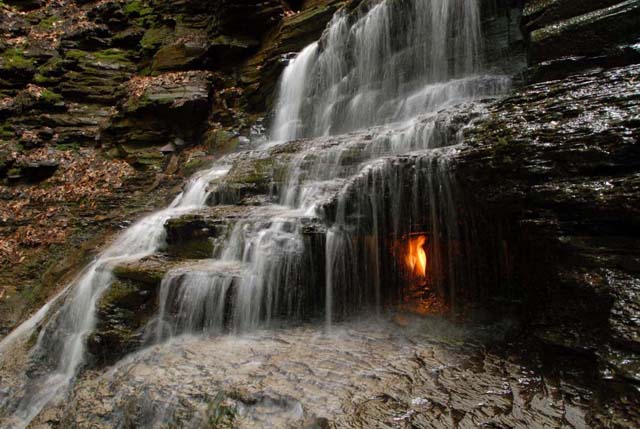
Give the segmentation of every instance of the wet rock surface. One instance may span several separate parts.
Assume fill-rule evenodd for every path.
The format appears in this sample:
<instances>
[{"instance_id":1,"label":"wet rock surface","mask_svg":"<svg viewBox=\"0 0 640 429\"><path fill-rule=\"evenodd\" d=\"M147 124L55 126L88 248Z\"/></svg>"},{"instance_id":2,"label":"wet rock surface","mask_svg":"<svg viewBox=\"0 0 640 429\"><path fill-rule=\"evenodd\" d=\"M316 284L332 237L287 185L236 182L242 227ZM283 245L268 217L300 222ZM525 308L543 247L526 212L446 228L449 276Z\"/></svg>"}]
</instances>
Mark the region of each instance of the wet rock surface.
<instances>
[{"instance_id":1,"label":"wet rock surface","mask_svg":"<svg viewBox=\"0 0 640 429\"><path fill-rule=\"evenodd\" d=\"M488 116L465 130L466 144L454 152L454 177L467 204L458 211L480 213L485 257L505 257L485 271L505 269L508 278L467 293L475 306L498 313L516 307L528 336L514 345L475 342L484 332L462 333L439 322L417 323L419 330L375 325L339 327L330 337L313 328L295 328L238 338L181 338L132 355L108 370L102 367L143 346L149 325L158 310L162 278L185 270L213 270L222 277L236 278L244 268L206 264L236 221L253 211L255 222L282 221L277 192L287 184L283 166L315 147L317 154L303 159L302 174L334 164L321 153L350 142L354 149L338 163L342 173L358 165L376 130L323 140L290 142L263 153L246 152L233 159L231 170L211 194L210 208L166 222L167 246L161 254L115 268L116 281L98 303L97 325L87 344L93 358L68 402L44 410L33 425L47 427L144 427L153 425L255 427L274 426L315 427L476 427L635 427L639 423L637 386L640 381L639 220L640 195L639 102L638 1L502 0L483 4L488 69L516 74L516 83L545 82L519 88L514 95L489 107ZM2 332L7 331L97 251L106 236L135 214L160 206L184 176L248 141L260 117L269 106L280 72L292 54L319 37L335 10L347 3L355 9L361 2L328 1L115 1L0 1L0 162L1 230L7 244L0 291ZM336 194L346 181L333 176L324 190L322 206L331 220L336 218ZM324 249L325 225L311 222L302 226L314 249ZM393 160L408 191L414 154ZM9 386L18 370L10 364L0 374ZM322 300L310 295L304 305L316 311ZM442 132L453 137L460 129L454 124ZM461 115L460 125L479 114ZM528 53L530 70L521 75ZM360 205L346 211L354 219ZM23 252L39 249L25 260Z\"/></svg>"},{"instance_id":2,"label":"wet rock surface","mask_svg":"<svg viewBox=\"0 0 640 429\"><path fill-rule=\"evenodd\" d=\"M557 79L565 76L590 70L611 68L640 62L640 52L638 48L640 37L636 24L640 9L640 5L636 0L622 1L617 0L585 1L580 2L561 0L544 1L530 0L524 4L522 24L529 41L528 51L530 67L528 79L535 82Z\"/></svg>"},{"instance_id":3,"label":"wet rock surface","mask_svg":"<svg viewBox=\"0 0 640 429\"><path fill-rule=\"evenodd\" d=\"M457 156L456 175L465 189L483 198L474 202L483 211L496 219L506 219L506 236L519 236L509 244L519 266L518 287L507 292L523 298L527 304L532 333L550 345L588 354L599 359L603 373L620 380L637 380L634 368L638 352L637 294L640 242L638 235L638 175L640 171L639 123L637 117L640 92L637 83L640 67L628 66L526 87L490 108L489 116L468 131L468 146ZM620 354L627 356L626 365L621 365Z\"/></svg>"},{"instance_id":4,"label":"wet rock surface","mask_svg":"<svg viewBox=\"0 0 640 429\"><path fill-rule=\"evenodd\" d=\"M527 364L508 346L491 346L504 330L498 326L487 330L463 331L439 319L422 320L403 317L405 327L388 322L371 320L339 325L329 335L310 327L289 328L237 337L183 337L132 355L104 373L86 373L75 389L67 405L45 411L38 423L77 425L91 427L124 427L131 425L142 427L204 427L215 411L228 410L228 427L376 427L380 426L429 428L493 426L504 427L585 427L590 423L592 392L569 378L552 375L537 357L527 356Z\"/></svg>"}]
</instances>

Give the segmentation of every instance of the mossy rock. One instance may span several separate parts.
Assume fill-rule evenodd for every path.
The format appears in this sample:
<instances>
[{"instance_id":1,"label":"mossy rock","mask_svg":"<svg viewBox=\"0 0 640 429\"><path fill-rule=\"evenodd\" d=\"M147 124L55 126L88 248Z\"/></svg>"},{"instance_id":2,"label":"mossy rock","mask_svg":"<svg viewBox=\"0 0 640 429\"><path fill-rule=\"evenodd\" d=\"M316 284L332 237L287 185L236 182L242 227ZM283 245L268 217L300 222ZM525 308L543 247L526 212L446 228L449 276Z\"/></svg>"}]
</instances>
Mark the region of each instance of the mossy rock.
<instances>
[{"instance_id":1,"label":"mossy rock","mask_svg":"<svg viewBox=\"0 0 640 429\"><path fill-rule=\"evenodd\" d=\"M131 59L130 57L131 55L130 51L125 50L116 48L112 48L100 51L94 52L93 51L92 55L96 60L111 63L130 63Z\"/></svg>"},{"instance_id":2,"label":"mossy rock","mask_svg":"<svg viewBox=\"0 0 640 429\"><path fill-rule=\"evenodd\" d=\"M40 101L46 104L47 105L56 105L60 103L63 103L64 101L63 97L59 94L47 89L44 89L41 94L40 97Z\"/></svg>"},{"instance_id":3,"label":"mossy rock","mask_svg":"<svg viewBox=\"0 0 640 429\"><path fill-rule=\"evenodd\" d=\"M46 18L40 21L37 26L39 29L47 31L48 30L53 30L57 25L58 24L62 22L62 20L57 16L53 15Z\"/></svg>"},{"instance_id":4,"label":"mossy rock","mask_svg":"<svg viewBox=\"0 0 640 429\"><path fill-rule=\"evenodd\" d=\"M1 68L8 72L17 73L27 73L32 74L35 72L36 68L35 60L31 58L26 57L24 50L17 48L11 48L4 51L0 56Z\"/></svg>"},{"instance_id":5,"label":"mossy rock","mask_svg":"<svg viewBox=\"0 0 640 429\"><path fill-rule=\"evenodd\" d=\"M167 233L167 252L174 256L193 259L204 259L213 257L216 239L220 239L225 237L228 230L228 223L224 218L214 217L198 214L191 214L168 220L165 225Z\"/></svg>"},{"instance_id":6,"label":"mossy rock","mask_svg":"<svg viewBox=\"0 0 640 429\"><path fill-rule=\"evenodd\" d=\"M166 260L147 258L142 260L134 262L118 265L112 270L117 279L137 282L149 286L154 287L159 286L164 276L168 270Z\"/></svg>"},{"instance_id":7,"label":"mossy rock","mask_svg":"<svg viewBox=\"0 0 640 429\"><path fill-rule=\"evenodd\" d=\"M204 140L205 145L210 153L219 154L227 153L233 151L238 145L240 140L238 135L231 131L223 129L209 130L205 135Z\"/></svg>"},{"instance_id":8,"label":"mossy rock","mask_svg":"<svg viewBox=\"0 0 640 429\"><path fill-rule=\"evenodd\" d=\"M87 341L87 346L99 365L112 362L141 345L143 338L144 329L157 310L157 300L158 288L156 284L152 286L146 283L127 279L115 280L97 303L97 320L96 329Z\"/></svg>"},{"instance_id":9,"label":"mossy rock","mask_svg":"<svg viewBox=\"0 0 640 429\"><path fill-rule=\"evenodd\" d=\"M173 37L174 31L173 29L167 26L161 26L148 29L144 34L140 42L140 46L142 47L143 53L150 54L156 51L165 43Z\"/></svg>"},{"instance_id":10,"label":"mossy rock","mask_svg":"<svg viewBox=\"0 0 640 429\"><path fill-rule=\"evenodd\" d=\"M57 83L65 72L65 63L64 59L58 56L56 56L51 58L37 69L37 73L34 78L34 79L37 84L44 85Z\"/></svg>"},{"instance_id":11,"label":"mossy rock","mask_svg":"<svg viewBox=\"0 0 640 429\"><path fill-rule=\"evenodd\" d=\"M115 307L122 309L126 309L134 311L149 300L148 295L155 288L159 286L159 282L155 283L149 283L124 279L115 281L99 301L98 308L101 312L106 311L110 308Z\"/></svg>"},{"instance_id":12,"label":"mossy rock","mask_svg":"<svg viewBox=\"0 0 640 429\"><path fill-rule=\"evenodd\" d=\"M132 18L143 18L155 14L154 8L147 2L143 0L129 0L124 4L123 10L125 14Z\"/></svg>"}]
</instances>

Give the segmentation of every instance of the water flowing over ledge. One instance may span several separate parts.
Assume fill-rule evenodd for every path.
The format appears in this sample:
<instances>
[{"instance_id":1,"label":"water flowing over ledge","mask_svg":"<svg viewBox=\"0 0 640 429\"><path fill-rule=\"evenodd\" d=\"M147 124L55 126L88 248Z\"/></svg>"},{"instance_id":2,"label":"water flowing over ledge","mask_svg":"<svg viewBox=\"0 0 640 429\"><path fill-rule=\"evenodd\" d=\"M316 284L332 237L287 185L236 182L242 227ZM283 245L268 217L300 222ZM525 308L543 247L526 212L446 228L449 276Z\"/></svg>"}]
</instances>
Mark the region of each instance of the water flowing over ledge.
<instances>
[{"instance_id":1,"label":"water flowing over ledge","mask_svg":"<svg viewBox=\"0 0 640 429\"><path fill-rule=\"evenodd\" d=\"M1 397L2 408L9 411L8 424L24 428L49 402L63 398L87 358L86 341L96 327L96 304L114 282L113 267L142 259L162 251L166 240L165 224L170 220L210 206L248 206L242 194L233 190L232 176L241 160L267 160L282 155L281 183L260 194L261 204L232 219L223 241L200 266L169 271L160 285L158 314L145 326L144 344L153 343L181 333L230 331L242 334L276 322L321 317L329 330L335 320L369 308L378 314L385 305L401 301L410 293L400 281L403 271L394 255L387 252L393 244L416 232L429 233L430 267L434 274L432 292L455 304L456 284L470 280L463 269L464 257L452 245L462 240L453 186L448 179L446 153L461 142L464 126L483 111L479 99L498 96L509 90L509 78L482 74L479 3L472 0L443 0L427 2L417 0L408 2L366 1L356 13L338 12L320 41L303 50L283 73L272 132L273 141L254 150L221 158L214 166L197 174L169 207L140 220L108 247L69 287L59 299L62 303L36 315L17 332L27 337L40 322L44 323L30 357L46 369L15 382L19 387ZM290 140L325 136L299 144ZM291 145L299 147L283 156Z\"/></svg>"},{"instance_id":2,"label":"water flowing over ledge","mask_svg":"<svg viewBox=\"0 0 640 429\"><path fill-rule=\"evenodd\" d=\"M482 93L484 88L464 79L481 71L482 60L479 55L482 42L479 2L471 0L439 1L412 1L407 4L389 1L365 2L356 14L337 13L320 41L311 45L301 52L283 74L273 127L273 140L286 141L296 138L336 134L368 126L400 121Z\"/></svg>"}]
</instances>

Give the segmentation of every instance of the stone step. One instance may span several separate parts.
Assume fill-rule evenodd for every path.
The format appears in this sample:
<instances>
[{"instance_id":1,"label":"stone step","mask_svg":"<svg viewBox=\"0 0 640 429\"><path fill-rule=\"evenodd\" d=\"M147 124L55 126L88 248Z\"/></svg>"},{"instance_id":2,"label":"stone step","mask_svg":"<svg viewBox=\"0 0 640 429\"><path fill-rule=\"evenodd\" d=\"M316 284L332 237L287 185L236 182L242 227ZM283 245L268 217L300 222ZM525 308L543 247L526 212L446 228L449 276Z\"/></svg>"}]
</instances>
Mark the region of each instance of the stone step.
<instances>
[{"instance_id":1,"label":"stone step","mask_svg":"<svg viewBox=\"0 0 640 429\"><path fill-rule=\"evenodd\" d=\"M234 226L241 220L247 224L260 224L264 227L268 227L271 222L278 221L288 223L293 228L300 227L303 235L310 237L325 233L325 226L316 218L302 214L285 207L271 204L263 206L236 206L228 205L208 207L167 221L165 225L167 233L167 242L168 246L166 250L169 255L190 258L210 258L221 251Z\"/></svg>"},{"instance_id":2,"label":"stone step","mask_svg":"<svg viewBox=\"0 0 640 429\"><path fill-rule=\"evenodd\" d=\"M141 287L146 289L159 287L163 279L170 272L187 272L192 271L218 273L222 274L225 269L230 275L239 276L242 270L242 263L238 261L222 261L211 259L189 259L173 258L169 256L160 254L156 254L136 261L121 263L113 268L114 275L118 281L133 282L140 284Z\"/></svg>"},{"instance_id":3,"label":"stone step","mask_svg":"<svg viewBox=\"0 0 640 429\"><path fill-rule=\"evenodd\" d=\"M88 348L98 361L107 362L116 357L140 347L144 344L146 333L153 318L158 314L161 286L163 280L170 271L175 276L180 276L186 273L205 273L212 276L229 277L239 280L245 268L242 263L212 260L190 260L171 258L164 255L153 255L137 261L126 262L113 267L114 280L111 286L99 300L96 313L97 322L95 331L88 340Z\"/></svg>"}]
</instances>

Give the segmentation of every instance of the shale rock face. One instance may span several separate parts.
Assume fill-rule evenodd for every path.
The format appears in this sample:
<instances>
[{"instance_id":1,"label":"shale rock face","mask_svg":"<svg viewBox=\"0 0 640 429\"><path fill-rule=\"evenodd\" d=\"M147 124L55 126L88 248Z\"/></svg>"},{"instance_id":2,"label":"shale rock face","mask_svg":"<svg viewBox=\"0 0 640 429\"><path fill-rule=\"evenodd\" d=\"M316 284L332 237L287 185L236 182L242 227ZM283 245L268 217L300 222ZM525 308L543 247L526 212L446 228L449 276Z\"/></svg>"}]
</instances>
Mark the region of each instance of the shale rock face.
<instances>
[{"instance_id":1,"label":"shale rock face","mask_svg":"<svg viewBox=\"0 0 640 429\"><path fill-rule=\"evenodd\" d=\"M598 361L601 376L627 386L640 382L638 287L640 280L639 192L640 126L637 114L640 102L637 18L638 2L597 2L532 1L524 8L523 23L528 35L531 66L529 77L535 81L545 81L518 88L514 95L492 106L487 117L467 131L468 146L456 157L455 175L465 191L465 196L482 216L501 226L501 237L516 269L512 286L494 292L494 296L523 301L532 335L554 350L563 350ZM636 418L630 409L623 407L611 412L613 421L622 426ZM603 420L596 420L595 426L604 425Z\"/></svg>"},{"instance_id":2,"label":"shale rock face","mask_svg":"<svg viewBox=\"0 0 640 429\"><path fill-rule=\"evenodd\" d=\"M534 81L542 81L562 77L568 73L576 73L590 69L617 66L640 62L640 49L638 45L640 34L637 23L640 19L640 4L635 0L620 1L616 0L588 1L579 2L564 0L531 0L526 3L523 13L523 26L530 39L529 55L532 68L530 78Z\"/></svg>"},{"instance_id":3,"label":"shale rock face","mask_svg":"<svg viewBox=\"0 0 640 429\"><path fill-rule=\"evenodd\" d=\"M135 165L153 164L161 160L166 153L171 153L184 146L198 141L204 131L208 111L211 105L212 90L211 75L203 71L189 71L191 72L169 73L129 83L129 96L122 105L117 115L112 118L110 123L102 132L102 142L106 145L114 145L117 150L116 154L124 157ZM165 146L158 150L157 142L165 142Z\"/></svg>"},{"instance_id":4,"label":"shale rock face","mask_svg":"<svg viewBox=\"0 0 640 429\"><path fill-rule=\"evenodd\" d=\"M0 291L0 334L11 327L47 296L113 231L134 214L160 206L169 189L218 154L240 146L271 107L278 77L292 55L318 38L337 9L358 6L361 0L281 0L116 0L86 1L6 0L0 3L0 181L0 235L3 239ZM626 389L640 382L640 160L640 47L640 0L497 0L482 2L486 68L514 75L514 95L491 106L487 116L465 131L467 145L456 155L453 173L467 206L499 234L481 234L505 254L511 280L476 292L486 308L508 300L521 310L532 337L554 349L597 362L602 375ZM169 271L192 267L215 254L219 238L229 233L229 225L250 210L267 221L271 213L259 210L284 181L282 166L308 142L293 142L271 152L267 158L236 159L222 186L212 194L209 208L166 222L167 248L159 255L115 268L116 282L98 304L96 329L87 343L97 364L109 363L144 343L145 329L157 309L162 279ZM633 407L612 408L610 420L622 427L639 419ZM321 250L322 226L309 224L305 239ZM73 261L41 263L78 246ZM592 424L605 425L605 417L596 415ZM39 259L24 256L38 248ZM53 244L41 237L57 237Z\"/></svg>"},{"instance_id":5,"label":"shale rock face","mask_svg":"<svg viewBox=\"0 0 640 429\"><path fill-rule=\"evenodd\" d=\"M490 116L469 131L470 146L460 154L456 172L470 193L482 195L482 201L474 202L499 218L509 219L511 232L524 236L519 244L521 271L518 283L523 284L524 299L529 303L537 303L530 316L537 327L536 334L553 343L567 347L601 352L605 339L631 350L637 349L640 326L631 314L638 308L635 295L640 259L639 214L640 130L636 115L640 101L637 88L629 84L640 76L640 65L579 75L559 81L529 86L491 108Z\"/></svg>"},{"instance_id":6,"label":"shale rock face","mask_svg":"<svg viewBox=\"0 0 640 429\"><path fill-rule=\"evenodd\" d=\"M226 126L232 134L247 133L254 119L245 111L264 112L264 99L271 96L282 65L282 56L299 50L306 44L318 38L333 13L343 1L306 1L300 12L293 13L289 4L278 0L205 2L193 1L170 2L159 0L121 0L77 2L66 0L61 2L15 2L16 7L33 9L28 15L4 4L0 25L0 95L4 96L0 116L3 141L7 144L18 143L24 135L37 135L31 145L42 144L47 140L39 135L41 126L51 130L46 137L54 144L69 144L117 146L120 151L113 153L129 160L137 167L160 168L166 160L159 149L179 138L189 144L198 140L208 128L213 133ZM205 103L183 102L179 113L191 121L190 132L171 130L158 117L155 122L150 115L163 116L176 93L185 92L181 97L188 97L195 92L207 92L204 98L198 94L192 95ZM40 103L25 106L19 96L27 85L42 87ZM55 105L58 115L50 119L35 118L37 108L47 107L46 115L51 113L50 105ZM191 71L206 72L216 72L215 86L210 74L205 83ZM253 99L263 100L248 107L243 91L250 87ZM131 140L138 151L122 150L121 140ZM244 67L244 77L237 79L237 71Z\"/></svg>"}]
</instances>

